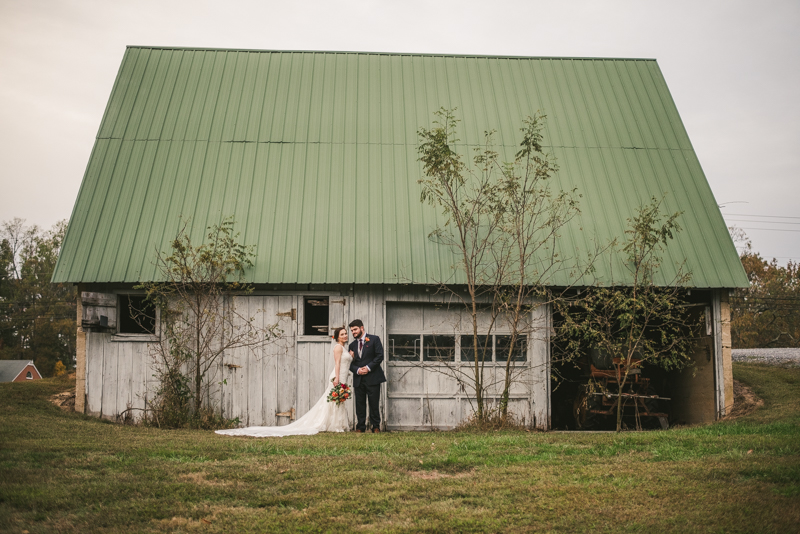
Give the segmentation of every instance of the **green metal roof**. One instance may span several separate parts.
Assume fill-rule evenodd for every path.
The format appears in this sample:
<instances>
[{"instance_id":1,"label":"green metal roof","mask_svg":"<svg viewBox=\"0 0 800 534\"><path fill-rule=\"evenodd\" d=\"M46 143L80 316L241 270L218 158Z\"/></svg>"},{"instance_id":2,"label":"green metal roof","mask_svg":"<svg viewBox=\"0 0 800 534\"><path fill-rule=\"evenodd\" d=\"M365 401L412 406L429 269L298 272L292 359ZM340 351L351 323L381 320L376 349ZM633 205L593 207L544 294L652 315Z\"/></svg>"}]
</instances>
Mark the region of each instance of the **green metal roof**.
<instances>
[{"instance_id":1,"label":"green metal roof","mask_svg":"<svg viewBox=\"0 0 800 534\"><path fill-rule=\"evenodd\" d=\"M135 282L155 278L154 251L167 249L181 217L192 219L194 240L200 240L207 226L233 214L245 243L256 245L257 257L250 279L257 283L430 283L451 278L452 254L426 238L441 215L419 201L418 127L430 126L435 109L458 107L463 144L479 145L485 129L497 129L496 141L511 153L518 141L521 119L540 110L548 115L546 141L559 161L558 183L579 188L582 214L561 233L564 250L584 250L623 234L627 219L639 205L666 193L665 209L685 212L680 221L684 229L671 244L664 259L664 280L669 279L674 265L685 259L696 287L746 287L747 280L716 203L655 60L495 57L332 52L293 52L129 47L125 54L81 185L53 282ZM609 280L611 264L599 261L598 280Z\"/></svg>"}]
</instances>

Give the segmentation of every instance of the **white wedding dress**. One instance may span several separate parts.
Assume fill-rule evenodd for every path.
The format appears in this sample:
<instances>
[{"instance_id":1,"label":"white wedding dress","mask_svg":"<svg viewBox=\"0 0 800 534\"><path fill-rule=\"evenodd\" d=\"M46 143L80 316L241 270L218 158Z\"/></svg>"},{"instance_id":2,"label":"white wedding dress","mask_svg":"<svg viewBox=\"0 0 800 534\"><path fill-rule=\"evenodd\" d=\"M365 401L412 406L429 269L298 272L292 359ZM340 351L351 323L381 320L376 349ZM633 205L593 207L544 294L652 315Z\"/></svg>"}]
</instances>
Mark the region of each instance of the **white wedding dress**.
<instances>
[{"instance_id":1,"label":"white wedding dress","mask_svg":"<svg viewBox=\"0 0 800 534\"><path fill-rule=\"evenodd\" d=\"M328 395L333 388L332 380L335 376L335 368L329 376L329 385L325 392L313 407L299 419L294 422L284 426L258 426L235 429L221 430L216 431L217 434L233 436L274 437L280 437L294 435L312 435L322 432L345 432L351 428L350 407L348 402L339 404L327 401ZM350 365L352 357L345 346L340 361L340 382L352 385L350 378ZM333 343L330 352L333 361L336 343Z\"/></svg>"}]
</instances>

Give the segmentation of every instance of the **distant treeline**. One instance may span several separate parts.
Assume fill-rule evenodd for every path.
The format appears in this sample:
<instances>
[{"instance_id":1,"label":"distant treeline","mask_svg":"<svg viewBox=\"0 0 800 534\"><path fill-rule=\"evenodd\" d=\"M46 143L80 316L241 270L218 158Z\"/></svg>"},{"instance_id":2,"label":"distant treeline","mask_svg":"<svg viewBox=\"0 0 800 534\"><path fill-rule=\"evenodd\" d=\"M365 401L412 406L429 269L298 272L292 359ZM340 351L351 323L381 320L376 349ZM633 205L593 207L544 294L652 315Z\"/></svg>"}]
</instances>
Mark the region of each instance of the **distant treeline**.
<instances>
[{"instance_id":1,"label":"distant treeline","mask_svg":"<svg viewBox=\"0 0 800 534\"><path fill-rule=\"evenodd\" d=\"M24 359L33 360L38 370L45 376L51 376L60 370L72 369L75 352L76 328L76 287L70 284L50 284L66 228L66 221L61 221L48 230L44 230L34 225L28 227L23 219L16 218L10 221L4 221L0 227L0 359L11 360Z\"/></svg>"},{"instance_id":2,"label":"distant treeline","mask_svg":"<svg viewBox=\"0 0 800 534\"><path fill-rule=\"evenodd\" d=\"M777 260L768 261L753 251L750 243L741 230L731 229L734 239L745 244L740 257L750 282L750 288L737 290L731 300L732 322L731 328L733 348L771 348L800 347L800 264L790 261L784 266L779 265Z\"/></svg>"}]
</instances>

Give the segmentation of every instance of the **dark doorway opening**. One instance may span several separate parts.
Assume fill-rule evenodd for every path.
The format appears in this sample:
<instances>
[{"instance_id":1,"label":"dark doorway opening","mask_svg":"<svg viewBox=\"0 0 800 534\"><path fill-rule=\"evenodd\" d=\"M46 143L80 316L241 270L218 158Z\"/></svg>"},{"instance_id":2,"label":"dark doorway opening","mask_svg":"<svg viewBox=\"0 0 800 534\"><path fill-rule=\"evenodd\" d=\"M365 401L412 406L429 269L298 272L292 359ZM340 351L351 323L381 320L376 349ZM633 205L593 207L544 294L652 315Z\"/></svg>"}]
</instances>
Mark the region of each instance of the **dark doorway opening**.
<instances>
[{"instance_id":1,"label":"dark doorway opening","mask_svg":"<svg viewBox=\"0 0 800 534\"><path fill-rule=\"evenodd\" d=\"M713 380L704 377L712 372L711 346L711 326L706 324L710 319L711 293L694 289L685 300L696 319L703 322L692 359L691 366L681 371L666 371L654 364L647 364L628 376L626 392L661 398L641 399L646 404L645 413L665 414L661 417L641 416L635 413L623 418L623 428L634 429L638 424L644 429L660 429L671 425L708 420L707 398L713 398L714 390ZM604 386L613 393L619 393L614 388L617 368L610 358L589 346L582 343L577 351L568 354L564 341L555 337L551 345L551 428L555 430L616 430L616 414L605 415L595 412L608 411L616 399L612 397L600 395ZM557 329L562 318L554 312L553 321ZM629 383L634 378L637 384Z\"/></svg>"}]
</instances>

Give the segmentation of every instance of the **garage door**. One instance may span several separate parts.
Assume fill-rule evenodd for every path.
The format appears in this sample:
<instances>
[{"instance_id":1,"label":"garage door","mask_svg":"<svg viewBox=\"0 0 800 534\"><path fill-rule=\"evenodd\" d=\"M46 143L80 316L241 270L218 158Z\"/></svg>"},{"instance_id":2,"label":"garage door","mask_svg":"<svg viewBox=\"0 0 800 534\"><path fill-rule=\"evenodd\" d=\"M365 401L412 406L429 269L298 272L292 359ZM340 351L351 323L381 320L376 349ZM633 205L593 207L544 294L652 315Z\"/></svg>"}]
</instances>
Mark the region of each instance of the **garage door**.
<instances>
[{"instance_id":1,"label":"garage door","mask_svg":"<svg viewBox=\"0 0 800 534\"><path fill-rule=\"evenodd\" d=\"M398 430L450 429L468 417L474 412L474 356L471 320L460 308L443 305L389 302L386 309L387 317L386 361L387 377L387 428ZM489 333L488 314L483 314L479 322L480 339L485 361L484 382L488 387L488 405L496 403L502 391L505 374L505 359L511 338L509 330L497 329ZM521 418L530 421L531 393L528 337L518 338L512 366L513 386L511 390L510 409Z\"/></svg>"}]
</instances>

